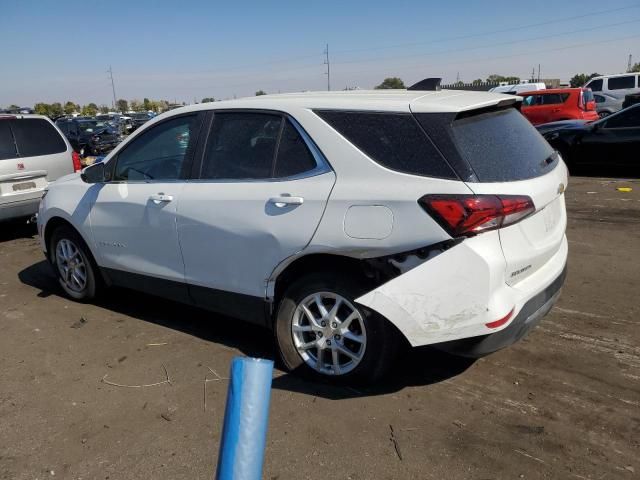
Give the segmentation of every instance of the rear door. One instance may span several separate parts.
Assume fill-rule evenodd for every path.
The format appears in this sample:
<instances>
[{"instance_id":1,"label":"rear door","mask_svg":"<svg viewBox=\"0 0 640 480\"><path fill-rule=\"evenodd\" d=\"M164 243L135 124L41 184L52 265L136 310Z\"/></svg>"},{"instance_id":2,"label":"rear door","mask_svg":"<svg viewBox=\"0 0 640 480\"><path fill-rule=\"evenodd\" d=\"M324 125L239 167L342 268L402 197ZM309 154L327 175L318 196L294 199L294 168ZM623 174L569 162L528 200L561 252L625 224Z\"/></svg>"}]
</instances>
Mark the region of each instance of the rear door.
<instances>
[{"instance_id":1,"label":"rear door","mask_svg":"<svg viewBox=\"0 0 640 480\"><path fill-rule=\"evenodd\" d=\"M319 223L336 177L304 131L293 120L282 114L260 111L217 111L213 118L201 168L194 174L197 178L187 184L178 208L177 222L179 239L185 264L185 275L192 296L198 304L225 313L238 314L239 309L260 304L264 298L267 281L275 267L284 259L303 250L311 239ZM263 311L242 311L243 317L258 319ZM235 298L242 302L229 302Z\"/></svg>"},{"instance_id":2,"label":"rear door","mask_svg":"<svg viewBox=\"0 0 640 480\"><path fill-rule=\"evenodd\" d=\"M450 163L458 166L462 160L472 168L473 175L467 179L466 184L475 194L524 195L531 197L536 208L535 213L515 224L499 230L501 246L507 263L506 276L508 285L515 285L540 269L563 247L566 225L566 217L564 195L568 177L567 169L549 145L528 121L514 107L481 113L466 112L452 121L448 130L437 137L440 144L448 135L449 146L444 145ZM423 116L428 114L417 114L418 119L424 124Z\"/></svg>"},{"instance_id":3,"label":"rear door","mask_svg":"<svg viewBox=\"0 0 640 480\"><path fill-rule=\"evenodd\" d=\"M39 199L46 185L58 178L74 171L70 148L60 132L51 122L43 118L33 117L16 117L0 119L0 188L0 203L5 204Z\"/></svg>"}]
</instances>

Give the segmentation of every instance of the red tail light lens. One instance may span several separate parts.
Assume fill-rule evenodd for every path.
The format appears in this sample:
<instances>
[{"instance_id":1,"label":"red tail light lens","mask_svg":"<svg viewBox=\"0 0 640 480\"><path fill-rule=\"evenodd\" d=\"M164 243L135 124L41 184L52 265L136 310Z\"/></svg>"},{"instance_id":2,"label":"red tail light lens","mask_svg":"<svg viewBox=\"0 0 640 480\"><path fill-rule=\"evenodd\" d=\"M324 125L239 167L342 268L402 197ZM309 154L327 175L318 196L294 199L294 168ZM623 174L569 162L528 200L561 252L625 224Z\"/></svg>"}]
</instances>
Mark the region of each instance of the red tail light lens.
<instances>
[{"instance_id":1,"label":"red tail light lens","mask_svg":"<svg viewBox=\"0 0 640 480\"><path fill-rule=\"evenodd\" d=\"M79 153L73 150L72 155L72 160L73 164L74 172L78 172L82 170L82 166Z\"/></svg>"},{"instance_id":2,"label":"red tail light lens","mask_svg":"<svg viewBox=\"0 0 640 480\"><path fill-rule=\"evenodd\" d=\"M472 236L482 232L501 228L516 223L536 211L531 197L514 195L442 195L426 195L419 200L419 204L428 213L453 237Z\"/></svg>"}]
</instances>

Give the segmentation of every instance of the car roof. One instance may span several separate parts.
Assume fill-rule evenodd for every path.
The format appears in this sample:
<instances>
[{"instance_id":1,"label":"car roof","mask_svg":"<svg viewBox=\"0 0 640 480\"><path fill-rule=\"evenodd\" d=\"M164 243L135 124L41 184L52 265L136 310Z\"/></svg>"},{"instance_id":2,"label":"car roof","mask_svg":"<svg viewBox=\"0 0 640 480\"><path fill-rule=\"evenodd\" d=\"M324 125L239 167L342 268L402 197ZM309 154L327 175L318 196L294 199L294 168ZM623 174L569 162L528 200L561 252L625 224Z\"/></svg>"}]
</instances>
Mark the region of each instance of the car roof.
<instances>
[{"instance_id":1,"label":"car roof","mask_svg":"<svg viewBox=\"0 0 640 480\"><path fill-rule=\"evenodd\" d=\"M35 118L44 119L52 123L49 117L43 115L35 114L0 114L0 118L22 119L28 119Z\"/></svg>"},{"instance_id":2,"label":"car roof","mask_svg":"<svg viewBox=\"0 0 640 480\"><path fill-rule=\"evenodd\" d=\"M571 88L567 87L568 88L560 88L540 90L521 92L519 94L520 96L531 95L541 95L557 93L570 93L588 89L584 87L575 87Z\"/></svg>"},{"instance_id":3,"label":"car roof","mask_svg":"<svg viewBox=\"0 0 640 480\"><path fill-rule=\"evenodd\" d=\"M627 73L622 73L616 74L604 75L598 76L588 80L587 84L588 83L594 80L611 78L627 76L634 75L640 75L640 72L629 72Z\"/></svg>"},{"instance_id":4,"label":"car roof","mask_svg":"<svg viewBox=\"0 0 640 480\"><path fill-rule=\"evenodd\" d=\"M354 91L328 92L310 92L267 95L185 106L171 111L171 115L210 109L226 109L239 108L285 110L289 108L387 111L429 113L454 113L492 106L510 99L517 101L519 97L497 93L456 90L424 91L398 90L358 90Z\"/></svg>"}]
</instances>

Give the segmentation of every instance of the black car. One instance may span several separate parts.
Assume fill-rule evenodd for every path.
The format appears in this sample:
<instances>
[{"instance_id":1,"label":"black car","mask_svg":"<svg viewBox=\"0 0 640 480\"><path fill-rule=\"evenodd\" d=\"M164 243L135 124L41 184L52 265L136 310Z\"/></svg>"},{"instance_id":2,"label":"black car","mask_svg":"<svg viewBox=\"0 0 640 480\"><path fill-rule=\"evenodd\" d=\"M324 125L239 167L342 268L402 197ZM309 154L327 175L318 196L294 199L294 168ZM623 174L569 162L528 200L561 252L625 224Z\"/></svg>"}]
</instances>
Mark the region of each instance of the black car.
<instances>
[{"instance_id":1,"label":"black car","mask_svg":"<svg viewBox=\"0 0 640 480\"><path fill-rule=\"evenodd\" d=\"M539 125L536 128L555 149L559 151L570 169L591 165L629 167L634 171L640 170L640 104L637 104L596 121L591 122L576 120L555 122Z\"/></svg>"},{"instance_id":2,"label":"black car","mask_svg":"<svg viewBox=\"0 0 640 480\"><path fill-rule=\"evenodd\" d=\"M56 124L67 138L74 149L83 156L92 155L108 152L114 148L120 141L120 136L117 130L106 122L88 118L64 118L56 121Z\"/></svg>"},{"instance_id":3,"label":"black car","mask_svg":"<svg viewBox=\"0 0 640 480\"><path fill-rule=\"evenodd\" d=\"M636 104L640 103L640 93L636 93L638 94L629 94L625 96L625 99L622 105L623 109Z\"/></svg>"},{"instance_id":4,"label":"black car","mask_svg":"<svg viewBox=\"0 0 640 480\"><path fill-rule=\"evenodd\" d=\"M137 112L136 113L126 114L131 118L132 128L132 132L138 128L148 121L154 117L150 114L145 112Z\"/></svg>"}]
</instances>

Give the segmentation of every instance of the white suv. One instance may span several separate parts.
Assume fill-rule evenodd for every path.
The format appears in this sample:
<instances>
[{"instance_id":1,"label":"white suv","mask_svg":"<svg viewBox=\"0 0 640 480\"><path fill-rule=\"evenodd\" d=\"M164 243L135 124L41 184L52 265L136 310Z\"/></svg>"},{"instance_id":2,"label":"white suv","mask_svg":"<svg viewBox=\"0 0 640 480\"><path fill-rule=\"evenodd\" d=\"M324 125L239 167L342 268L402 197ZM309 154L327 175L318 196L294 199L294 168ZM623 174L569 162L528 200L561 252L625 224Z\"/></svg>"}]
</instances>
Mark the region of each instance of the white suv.
<instances>
[{"instance_id":1,"label":"white suv","mask_svg":"<svg viewBox=\"0 0 640 480\"><path fill-rule=\"evenodd\" d=\"M175 299L272 328L285 367L333 378L373 381L390 366L398 346L405 342L413 346L432 344L463 355L481 356L520 340L549 310L558 296L564 279L567 251L564 191L568 181L566 165L515 107L518 98L489 93L408 90L393 91L285 94L195 105L174 110L151 120L99 163L53 184L42 201L38 221L42 245L68 295L82 301L93 297L101 286L120 285Z\"/></svg>"}]
</instances>

